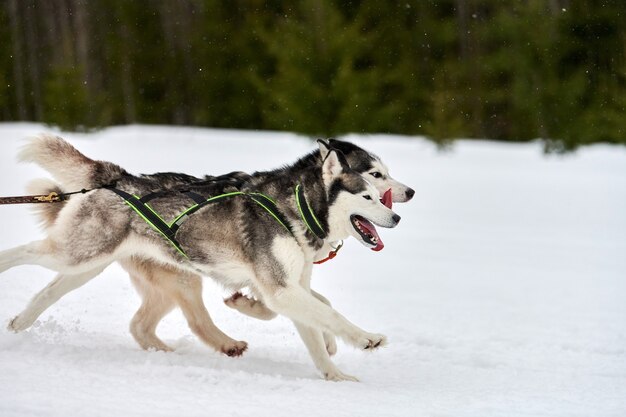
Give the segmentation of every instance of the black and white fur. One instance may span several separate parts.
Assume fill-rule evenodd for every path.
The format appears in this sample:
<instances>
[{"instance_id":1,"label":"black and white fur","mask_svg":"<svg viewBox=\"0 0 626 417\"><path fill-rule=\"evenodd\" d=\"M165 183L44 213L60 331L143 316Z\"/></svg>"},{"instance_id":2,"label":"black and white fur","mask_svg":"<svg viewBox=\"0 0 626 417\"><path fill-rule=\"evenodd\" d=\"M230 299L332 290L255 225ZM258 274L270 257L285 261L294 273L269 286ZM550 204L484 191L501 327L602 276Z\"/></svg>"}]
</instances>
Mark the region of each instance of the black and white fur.
<instances>
[{"instance_id":1,"label":"black and white fur","mask_svg":"<svg viewBox=\"0 0 626 417\"><path fill-rule=\"evenodd\" d=\"M193 333L209 346L230 356L239 356L246 350L247 343L230 338L214 325L202 300L202 279L200 275L191 273L147 259L132 257L119 262L128 271L132 281L142 298L142 305L131 320L130 331L134 338L144 349L171 350L156 334L156 328L161 319L172 309L177 306L181 309ZM392 189L395 202L407 201L413 196L414 191L391 177L387 168L377 156L351 143L331 139L327 141L319 140L320 149L301 159L300 163L301 167L322 166L322 161L331 149L339 150L345 157L349 165L377 188L380 194ZM186 187L213 195L238 190L251 176L243 172L238 171L223 175L199 178L179 173L161 173L140 176L144 180L154 182L153 189L158 190ZM276 317L276 313L271 310L260 300L237 292L225 300L226 305L246 315L264 320L269 320ZM324 331L324 338L328 355L333 356L337 350L335 336ZM47 205L44 210L50 213L47 223L53 223L57 214L53 206ZM318 253L317 258L323 258L333 247L327 242ZM46 193L50 191L61 191L45 185L34 190L33 193ZM311 289L311 293L321 301L329 305L328 299ZM257 177L265 174L257 172Z\"/></svg>"},{"instance_id":2,"label":"black and white fur","mask_svg":"<svg viewBox=\"0 0 626 417\"><path fill-rule=\"evenodd\" d=\"M99 189L71 198L57 214L56 220L48 226L48 238L0 252L0 272L17 265L36 264L60 272L54 281L34 298L28 307L10 323L10 329L19 330L29 327L42 312L66 293L81 286L97 275L112 262L133 259L152 262L192 276L196 274L209 275L226 287L236 290L246 287L270 309L293 320L316 365L328 380L355 379L342 373L330 360L322 335L323 331L338 336L357 348L373 349L386 343L383 335L363 331L351 323L328 305L312 295L310 289L311 263L326 243L346 238L353 233L350 215L358 214L383 227L395 227L400 217L378 201L379 191L358 173L352 170L337 150L320 151L324 161L321 166L310 162L310 155L281 170L253 174L242 186L240 190L262 192L275 198L279 208L293 226L294 237L254 203L244 198L233 198L216 205L208 205L190 217L179 230L177 238L189 256L187 261L165 240L156 233L111 191ZM94 188L113 183L120 189L140 195L153 191L154 181L131 175L114 164L89 159L58 137L42 135L22 150L22 159L36 162L52 173L63 189ZM303 185L308 201L328 234L326 242L313 236L299 218L292 190L297 182ZM172 218L190 204L179 192L153 202L154 208L166 218Z\"/></svg>"}]
</instances>

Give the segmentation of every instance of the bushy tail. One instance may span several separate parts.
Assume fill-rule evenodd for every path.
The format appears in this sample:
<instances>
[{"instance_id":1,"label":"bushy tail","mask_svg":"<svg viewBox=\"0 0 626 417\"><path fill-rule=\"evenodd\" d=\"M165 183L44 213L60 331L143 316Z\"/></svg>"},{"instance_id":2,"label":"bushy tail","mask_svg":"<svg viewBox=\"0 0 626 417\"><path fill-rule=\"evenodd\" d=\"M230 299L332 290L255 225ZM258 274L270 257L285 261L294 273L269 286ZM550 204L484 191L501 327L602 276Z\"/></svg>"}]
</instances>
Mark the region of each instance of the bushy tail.
<instances>
[{"instance_id":1,"label":"bushy tail","mask_svg":"<svg viewBox=\"0 0 626 417\"><path fill-rule=\"evenodd\" d=\"M89 189L110 184L122 177L127 172L119 166L109 162L92 160L81 153L63 139L57 136L49 134L41 134L28 141L18 154L20 160L26 162L34 162L46 170L68 191L77 191L84 188Z\"/></svg>"},{"instance_id":2,"label":"bushy tail","mask_svg":"<svg viewBox=\"0 0 626 417\"><path fill-rule=\"evenodd\" d=\"M44 228L48 228L53 225L60 212L65 205L65 202L54 202L56 203L35 204L31 206L34 213L39 219ZM27 185L26 189L29 194L38 195L47 195L54 191L58 194L64 193L61 187L50 179L41 178L33 180Z\"/></svg>"}]
</instances>

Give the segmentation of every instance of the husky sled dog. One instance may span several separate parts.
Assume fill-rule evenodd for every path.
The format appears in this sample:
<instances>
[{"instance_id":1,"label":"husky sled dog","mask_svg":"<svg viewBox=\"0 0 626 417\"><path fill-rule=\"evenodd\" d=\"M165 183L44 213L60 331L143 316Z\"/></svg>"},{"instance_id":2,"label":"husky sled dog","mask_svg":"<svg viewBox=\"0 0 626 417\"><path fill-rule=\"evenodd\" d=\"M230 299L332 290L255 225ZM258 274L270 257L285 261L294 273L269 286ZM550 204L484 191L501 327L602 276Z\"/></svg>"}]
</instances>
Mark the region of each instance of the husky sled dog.
<instances>
[{"instance_id":1,"label":"husky sled dog","mask_svg":"<svg viewBox=\"0 0 626 417\"><path fill-rule=\"evenodd\" d=\"M144 195L154 190L155 180L133 176L115 164L88 159L60 138L44 135L29 144L22 153L22 159L35 161L52 173L65 190L85 188L93 190L83 195L76 196L43 217L48 223L48 238L0 252L0 272L20 264L37 264L60 272L54 281L34 298L25 311L15 318L9 326L15 330L27 328L44 310L65 294L89 281L114 261L150 262L174 272L176 280L185 284L186 276L209 275L233 291L246 287L271 310L293 320L317 367L329 380L355 379L344 374L330 361L322 334L323 330L359 348L373 349L385 343L384 336L363 331L351 323L328 305L312 295L310 289L311 263L324 245L352 235L368 247L375 248L380 240L372 223L385 227L395 227L400 217L380 202L378 190L350 167L341 153L323 146L318 156L323 162L319 165L310 161L316 157L310 155L283 169L253 174L242 183L239 191L215 204L206 204L181 223L176 234L177 248L158 234L139 216L120 200L119 192ZM149 204L163 218L175 218L190 205L189 197L178 189L163 193ZM192 326L208 318L213 334L208 342L214 346L232 341L215 327L207 316L191 317ZM172 293L181 307L195 301L173 289ZM198 187L194 190L197 196L211 187ZM318 234L311 227L311 217L317 222ZM208 200L212 195L208 193L201 196ZM263 205L275 205L272 211ZM113 184L113 189L100 188Z\"/></svg>"},{"instance_id":2,"label":"husky sled dog","mask_svg":"<svg viewBox=\"0 0 626 417\"><path fill-rule=\"evenodd\" d=\"M137 342L145 349L172 350L156 336L155 330L161 319L176 305L180 306L193 332L208 345L230 356L237 356L242 354L246 347L246 343L233 341L215 328L202 302L202 281L199 275L191 274L148 260L133 257L120 262L121 266L128 271L132 281L142 297L143 303L131 322L130 331ZM315 151L305 158L308 164L322 166L322 156L332 149L338 150L346 159L350 168L359 173L367 180L375 186L381 195L392 196L393 202L407 202L414 196L414 190L392 178L386 165L375 155L349 142L331 139L327 141L317 140L322 150ZM225 192L237 191L251 176L243 172L238 171L219 176L207 176L200 178L178 173L160 173L149 175L142 175L142 178L157 182L156 189L162 190L193 186L195 188L201 187L205 193L215 195ZM275 317L276 313L267 308L262 301L245 296L241 292L237 292L225 300L226 305L247 315L263 320L269 320ZM328 353L332 356L337 350L336 340L332 334L324 332L324 339ZM327 244L316 254L316 259L322 259L334 247ZM312 294L323 302L330 305L329 300L311 289ZM52 190L43 189L35 192L47 193ZM378 247L372 249L379 250L383 247L380 241ZM186 294L183 300L179 294Z\"/></svg>"}]
</instances>

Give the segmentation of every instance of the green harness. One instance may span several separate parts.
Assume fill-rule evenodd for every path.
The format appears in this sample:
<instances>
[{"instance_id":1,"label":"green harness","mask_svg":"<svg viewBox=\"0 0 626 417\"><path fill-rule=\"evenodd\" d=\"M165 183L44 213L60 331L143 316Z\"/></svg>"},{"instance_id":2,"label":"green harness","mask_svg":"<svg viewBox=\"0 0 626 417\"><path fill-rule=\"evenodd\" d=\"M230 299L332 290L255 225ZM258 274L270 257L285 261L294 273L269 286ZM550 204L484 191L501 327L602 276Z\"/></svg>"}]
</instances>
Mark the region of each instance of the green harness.
<instances>
[{"instance_id":1,"label":"green harness","mask_svg":"<svg viewBox=\"0 0 626 417\"><path fill-rule=\"evenodd\" d=\"M174 246L181 255L188 259L187 255L175 237L180 227L189 216L206 205L218 202L228 198L239 196L247 197L263 208L267 212L283 227L293 236L293 231L291 225L284 215L280 212L274 200L265 194L254 192L243 192L239 191L221 194L207 199L191 191L181 192L196 203L189 207L168 223L148 204L148 202L165 194L161 192L152 193L142 197L131 194L113 187L105 187L120 196L140 217ZM295 199L300 214L308 229L319 239L324 239L327 235L319 221L315 216L304 194L303 188L298 184L295 189Z\"/></svg>"},{"instance_id":2,"label":"green harness","mask_svg":"<svg viewBox=\"0 0 626 417\"><path fill-rule=\"evenodd\" d=\"M117 194L147 223L158 232L175 247L180 254L186 258L189 258L176 238L176 234L180 227L189 216L203 207L209 204L218 202L230 197L241 196L249 198L265 210L283 227L293 236L291 226L287 220L278 209L275 202L269 197L261 193L251 192L231 192L211 197L207 199L193 192L184 192L183 194L192 199L196 203L181 213L170 222L166 222L147 202L162 195L164 193L152 193L142 197L139 197L113 187L106 187L110 190Z\"/></svg>"}]
</instances>

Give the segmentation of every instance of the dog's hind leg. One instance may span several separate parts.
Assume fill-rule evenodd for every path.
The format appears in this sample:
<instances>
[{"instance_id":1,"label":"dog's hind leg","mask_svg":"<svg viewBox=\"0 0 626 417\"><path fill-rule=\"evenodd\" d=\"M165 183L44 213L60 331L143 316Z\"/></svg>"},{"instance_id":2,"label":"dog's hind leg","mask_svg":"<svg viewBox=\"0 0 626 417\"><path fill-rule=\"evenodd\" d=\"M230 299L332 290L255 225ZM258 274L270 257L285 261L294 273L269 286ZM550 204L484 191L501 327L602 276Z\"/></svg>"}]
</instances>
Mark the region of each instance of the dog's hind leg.
<instances>
[{"instance_id":1,"label":"dog's hind leg","mask_svg":"<svg viewBox=\"0 0 626 417\"><path fill-rule=\"evenodd\" d=\"M5 271L13 267L26 264L38 264L38 259L40 256L40 248L43 244L44 241L35 241L30 243L6 250L0 252L0 273Z\"/></svg>"},{"instance_id":2,"label":"dog's hind leg","mask_svg":"<svg viewBox=\"0 0 626 417\"><path fill-rule=\"evenodd\" d=\"M130 330L137 341L144 349L171 350L156 336L155 331L159 321L176 305L180 307L192 332L198 336L202 341L216 350L224 353L229 356L239 356L247 349L247 343L230 338L214 325L202 299L202 277L179 269L157 264L153 262L136 258L129 258L120 261L121 266L128 271L135 286L143 300L143 304L132 320Z\"/></svg>"},{"instance_id":3,"label":"dog's hind leg","mask_svg":"<svg viewBox=\"0 0 626 417\"><path fill-rule=\"evenodd\" d=\"M174 308L175 304L171 298L153 288L144 286L140 292L143 299L142 304L131 321L130 326L130 332L139 345L146 350L172 351L173 350L157 337L155 332L158 324L165 315ZM134 282L139 279L131 275Z\"/></svg>"},{"instance_id":4,"label":"dog's hind leg","mask_svg":"<svg viewBox=\"0 0 626 417\"><path fill-rule=\"evenodd\" d=\"M101 270L113 261L114 257L110 255L96 256L84 261L68 258L65 252L59 248L59 244L48 237L47 239L36 241L0 252L0 273L16 266L25 265L38 265L59 272L63 275L72 276L82 276L85 274L89 275L94 270Z\"/></svg>"},{"instance_id":5,"label":"dog's hind leg","mask_svg":"<svg viewBox=\"0 0 626 417\"><path fill-rule=\"evenodd\" d=\"M168 290L182 311L192 332L197 336L206 344L214 349L232 357L241 356L247 348L247 343L243 341L236 341L221 331L213 322L203 302L202 295L202 278L198 275L187 273L181 273L171 279L166 280L162 283Z\"/></svg>"},{"instance_id":6,"label":"dog's hind leg","mask_svg":"<svg viewBox=\"0 0 626 417\"><path fill-rule=\"evenodd\" d=\"M166 345L156 334L156 328L163 317L175 307L175 302L171 296L162 287L160 280L162 277L157 273L160 269L153 263L149 261L131 257L119 261L120 265L128 272L134 286L142 299L142 304L133 317L130 324L129 329L132 335L137 342L143 349L148 350L172 351L173 349ZM162 270L167 267L161 267Z\"/></svg>"},{"instance_id":7,"label":"dog's hind leg","mask_svg":"<svg viewBox=\"0 0 626 417\"><path fill-rule=\"evenodd\" d=\"M99 274L104 269L104 265L86 272L72 275L62 274L58 274L53 281L49 284L33 298L24 311L11 320L8 326L9 330L12 330L16 332L24 330L30 327L39 316L48 308L66 294L71 291L80 287Z\"/></svg>"}]
</instances>

